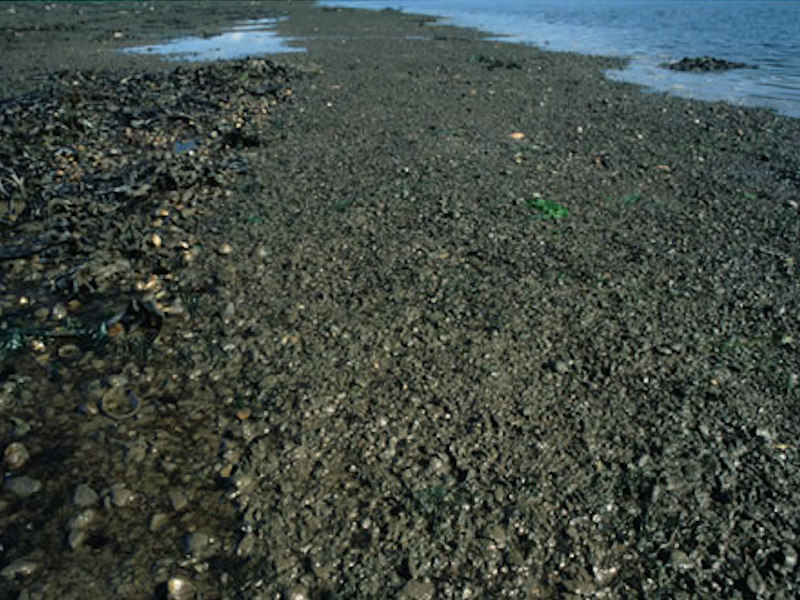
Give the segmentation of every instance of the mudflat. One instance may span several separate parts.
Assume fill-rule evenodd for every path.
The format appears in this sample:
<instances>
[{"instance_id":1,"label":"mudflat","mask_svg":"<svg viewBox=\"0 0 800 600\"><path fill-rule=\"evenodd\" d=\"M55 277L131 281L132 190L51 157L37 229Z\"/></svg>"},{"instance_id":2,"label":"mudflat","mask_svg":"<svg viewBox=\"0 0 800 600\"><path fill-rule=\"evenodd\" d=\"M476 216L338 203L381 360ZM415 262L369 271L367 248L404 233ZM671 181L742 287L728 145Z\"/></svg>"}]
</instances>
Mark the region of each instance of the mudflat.
<instances>
[{"instance_id":1,"label":"mudflat","mask_svg":"<svg viewBox=\"0 0 800 600\"><path fill-rule=\"evenodd\" d=\"M673 98L605 79L602 70L622 66L618 60L552 53L496 41L408 14L320 8L306 2L0 3L0 355L0 419L5 474L0 499L0 599L501 598L792 598L798 596L800 384L800 122L768 111ZM242 19L283 16L277 28L308 51L198 65L123 54L116 49L181 35L213 35Z\"/></svg>"}]
</instances>

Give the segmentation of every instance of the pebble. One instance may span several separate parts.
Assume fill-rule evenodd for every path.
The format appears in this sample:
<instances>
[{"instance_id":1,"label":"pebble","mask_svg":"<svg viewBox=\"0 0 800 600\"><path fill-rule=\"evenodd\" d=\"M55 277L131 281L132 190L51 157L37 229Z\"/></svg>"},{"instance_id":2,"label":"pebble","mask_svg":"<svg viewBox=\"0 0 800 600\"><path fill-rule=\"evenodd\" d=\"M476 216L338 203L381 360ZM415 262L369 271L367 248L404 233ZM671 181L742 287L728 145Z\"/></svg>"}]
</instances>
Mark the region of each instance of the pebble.
<instances>
[{"instance_id":1,"label":"pebble","mask_svg":"<svg viewBox=\"0 0 800 600\"><path fill-rule=\"evenodd\" d=\"M233 302L229 301L225 306L221 314L224 321L229 321L234 318L235 312L235 306Z\"/></svg>"},{"instance_id":2,"label":"pebble","mask_svg":"<svg viewBox=\"0 0 800 600\"><path fill-rule=\"evenodd\" d=\"M83 546L88 538L88 532L84 529L73 529L69 531L67 538L67 544L71 550L75 550Z\"/></svg>"},{"instance_id":3,"label":"pebble","mask_svg":"<svg viewBox=\"0 0 800 600\"><path fill-rule=\"evenodd\" d=\"M746 583L749 590L755 595L760 597L766 591L766 585L760 573L755 567L751 567L746 579Z\"/></svg>"},{"instance_id":4,"label":"pebble","mask_svg":"<svg viewBox=\"0 0 800 600\"><path fill-rule=\"evenodd\" d=\"M687 569L692 567L693 565L692 561L688 554L680 550L676 549L670 553L670 563L675 567L681 569Z\"/></svg>"},{"instance_id":5,"label":"pebble","mask_svg":"<svg viewBox=\"0 0 800 600\"><path fill-rule=\"evenodd\" d=\"M168 580L167 585L168 596L169 600L188 600L196 597L194 586L187 578L180 576L173 576Z\"/></svg>"},{"instance_id":6,"label":"pebble","mask_svg":"<svg viewBox=\"0 0 800 600\"><path fill-rule=\"evenodd\" d=\"M11 434L14 437L20 438L28 434L31 429L31 425L25 421L12 416L11 420L14 424Z\"/></svg>"},{"instance_id":7,"label":"pebble","mask_svg":"<svg viewBox=\"0 0 800 600\"><path fill-rule=\"evenodd\" d=\"M409 580L401 592L401 598L404 600L433 600L435 592L435 587L433 583L416 580Z\"/></svg>"},{"instance_id":8,"label":"pebble","mask_svg":"<svg viewBox=\"0 0 800 600\"><path fill-rule=\"evenodd\" d=\"M151 517L148 526L149 532L154 533L161 530L168 521L169 517L166 513L154 513Z\"/></svg>"},{"instance_id":9,"label":"pebble","mask_svg":"<svg viewBox=\"0 0 800 600\"><path fill-rule=\"evenodd\" d=\"M39 563L25 558L21 558L13 561L0 571L0 576L10 580L19 577L26 577L31 575L38 571L40 567Z\"/></svg>"},{"instance_id":10,"label":"pebble","mask_svg":"<svg viewBox=\"0 0 800 600\"><path fill-rule=\"evenodd\" d=\"M40 481L27 476L11 477L5 481L5 489L10 492L21 498L27 498L36 493L41 489L42 485Z\"/></svg>"},{"instance_id":11,"label":"pebble","mask_svg":"<svg viewBox=\"0 0 800 600\"><path fill-rule=\"evenodd\" d=\"M68 525L70 529L75 530L86 529L98 518L98 513L93 509L89 508L80 512L72 518L70 520Z\"/></svg>"},{"instance_id":12,"label":"pebble","mask_svg":"<svg viewBox=\"0 0 800 600\"><path fill-rule=\"evenodd\" d=\"M119 508L127 507L133 504L135 497L134 493L126 487L124 483L118 483L111 486L110 493L110 500L113 505Z\"/></svg>"},{"instance_id":13,"label":"pebble","mask_svg":"<svg viewBox=\"0 0 800 600\"><path fill-rule=\"evenodd\" d=\"M68 310L66 306L60 303L56 303L53 307L50 314L51 319L58 321L62 320L68 316Z\"/></svg>"},{"instance_id":14,"label":"pebble","mask_svg":"<svg viewBox=\"0 0 800 600\"><path fill-rule=\"evenodd\" d=\"M31 457L25 445L19 442L13 442L6 447L4 451L4 460L6 465L12 470L21 468L27 461Z\"/></svg>"},{"instance_id":15,"label":"pebble","mask_svg":"<svg viewBox=\"0 0 800 600\"><path fill-rule=\"evenodd\" d=\"M233 253L233 248L231 244L227 243L222 243L224 244L221 244L218 250L219 254L224 255L229 255Z\"/></svg>"},{"instance_id":16,"label":"pebble","mask_svg":"<svg viewBox=\"0 0 800 600\"><path fill-rule=\"evenodd\" d=\"M189 505L189 500L185 492L179 489L172 488L174 489L169 490L168 495L173 508L176 511L183 511Z\"/></svg>"},{"instance_id":17,"label":"pebble","mask_svg":"<svg viewBox=\"0 0 800 600\"><path fill-rule=\"evenodd\" d=\"M197 556L203 553L211 543L211 539L209 535L201 531L198 531L186 536L184 540L184 547L187 553L192 555Z\"/></svg>"},{"instance_id":18,"label":"pebble","mask_svg":"<svg viewBox=\"0 0 800 600\"><path fill-rule=\"evenodd\" d=\"M308 600L309 596L308 591L304 586L294 586L282 596L287 600Z\"/></svg>"}]
</instances>

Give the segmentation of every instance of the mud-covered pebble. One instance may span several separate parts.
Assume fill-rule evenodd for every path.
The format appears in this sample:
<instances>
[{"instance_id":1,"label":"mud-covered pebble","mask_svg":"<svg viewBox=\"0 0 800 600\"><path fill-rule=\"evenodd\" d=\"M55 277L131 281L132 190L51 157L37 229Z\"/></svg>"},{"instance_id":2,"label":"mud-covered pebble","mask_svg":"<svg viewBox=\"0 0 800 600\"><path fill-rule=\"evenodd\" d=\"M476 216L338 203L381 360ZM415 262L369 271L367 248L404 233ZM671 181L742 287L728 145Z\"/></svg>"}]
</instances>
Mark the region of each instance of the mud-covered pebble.
<instances>
[{"instance_id":1,"label":"mud-covered pebble","mask_svg":"<svg viewBox=\"0 0 800 600\"><path fill-rule=\"evenodd\" d=\"M75 550L83 546L86 542L88 538L89 534L87 530L83 529L73 529L68 532L67 539L67 545L71 550Z\"/></svg>"},{"instance_id":2,"label":"mud-covered pebble","mask_svg":"<svg viewBox=\"0 0 800 600\"><path fill-rule=\"evenodd\" d=\"M52 308L50 314L50 318L57 321L60 321L64 319L68 316L68 309L64 304L60 303L56 303Z\"/></svg>"},{"instance_id":3,"label":"mud-covered pebble","mask_svg":"<svg viewBox=\"0 0 800 600\"><path fill-rule=\"evenodd\" d=\"M89 508L80 512L69 521L68 526L71 529L85 529L89 528L91 524L97 520L99 514L93 509Z\"/></svg>"},{"instance_id":4,"label":"mud-covered pebble","mask_svg":"<svg viewBox=\"0 0 800 600\"><path fill-rule=\"evenodd\" d=\"M169 490L168 495L171 504L174 510L178 512L183 510L187 508L189 501L187 494L181 489L174 488Z\"/></svg>"},{"instance_id":5,"label":"mud-covered pebble","mask_svg":"<svg viewBox=\"0 0 800 600\"><path fill-rule=\"evenodd\" d=\"M150 518L148 525L148 530L152 533L158 532L165 526L169 519L169 515L165 513L159 513L154 513Z\"/></svg>"},{"instance_id":6,"label":"mud-covered pebble","mask_svg":"<svg viewBox=\"0 0 800 600\"><path fill-rule=\"evenodd\" d=\"M435 593L435 587L433 583L419 580L414 580L412 579L407 582L401 593L402 600L433 600Z\"/></svg>"},{"instance_id":7,"label":"mud-covered pebble","mask_svg":"<svg viewBox=\"0 0 800 600\"><path fill-rule=\"evenodd\" d=\"M0 570L0 576L6 579L13 579L27 577L36 573L42 567L38 562L25 558L21 558L13 561Z\"/></svg>"},{"instance_id":8,"label":"mud-covered pebble","mask_svg":"<svg viewBox=\"0 0 800 600\"><path fill-rule=\"evenodd\" d=\"M688 554L681 550L676 549L671 551L670 556L670 564L674 567L680 569L686 569L690 568L693 564L691 559Z\"/></svg>"},{"instance_id":9,"label":"mud-covered pebble","mask_svg":"<svg viewBox=\"0 0 800 600\"><path fill-rule=\"evenodd\" d=\"M75 487L72 500L74 505L81 508L85 508L95 506L99 503L99 495L92 487L85 483L81 483Z\"/></svg>"},{"instance_id":10,"label":"mud-covered pebble","mask_svg":"<svg viewBox=\"0 0 800 600\"><path fill-rule=\"evenodd\" d=\"M111 503L114 507L122 508L130 506L135 503L135 496L134 492L127 488L124 483L117 483L112 486L110 490L109 496Z\"/></svg>"},{"instance_id":11,"label":"mud-covered pebble","mask_svg":"<svg viewBox=\"0 0 800 600\"><path fill-rule=\"evenodd\" d=\"M308 600L309 598L308 589L304 586L298 585L294 586L288 590L283 595L284 600Z\"/></svg>"},{"instance_id":12,"label":"mud-covered pebble","mask_svg":"<svg viewBox=\"0 0 800 600\"><path fill-rule=\"evenodd\" d=\"M5 480L4 486L6 490L21 498L28 498L42 489L42 482L27 476L20 476L18 477L12 477Z\"/></svg>"},{"instance_id":13,"label":"mud-covered pebble","mask_svg":"<svg viewBox=\"0 0 800 600\"><path fill-rule=\"evenodd\" d=\"M236 310L235 305L232 301L226 303L221 312L222 319L226 322L232 320L235 315Z\"/></svg>"},{"instance_id":14,"label":"mud-covered pebble","mask_svg":"<svg viewBox=\"0 0 800 600\"><path fill-rule=\"evenodd\" d=\"M198 531L187 535L184 539L184 548L187 554L190 554L194 556L200 556L206 551L211 543L211 538L206 532Z\"/></svg>"}]
</instances>

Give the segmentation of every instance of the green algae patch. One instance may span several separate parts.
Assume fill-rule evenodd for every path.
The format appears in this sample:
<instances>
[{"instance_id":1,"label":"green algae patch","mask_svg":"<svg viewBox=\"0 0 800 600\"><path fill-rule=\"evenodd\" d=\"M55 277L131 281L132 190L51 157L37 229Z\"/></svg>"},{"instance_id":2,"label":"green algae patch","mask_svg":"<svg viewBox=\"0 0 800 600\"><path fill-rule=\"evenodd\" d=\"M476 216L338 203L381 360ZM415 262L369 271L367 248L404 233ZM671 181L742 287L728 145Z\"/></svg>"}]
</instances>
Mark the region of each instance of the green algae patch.
<instances>
[{"instance_id":1,"label":"green algae patch","mask_svg":"<svg viewBox=\"0 0 800 600\"><path fill-rule=\"evenodd\" d=\"M539 196L534 196L533 198L526 200L527 207L528 206L536 212L535 216L540 219L559 219L567 217L570 214L567 208L557 203L543 198Z\"/></svg>"}]
</instances>

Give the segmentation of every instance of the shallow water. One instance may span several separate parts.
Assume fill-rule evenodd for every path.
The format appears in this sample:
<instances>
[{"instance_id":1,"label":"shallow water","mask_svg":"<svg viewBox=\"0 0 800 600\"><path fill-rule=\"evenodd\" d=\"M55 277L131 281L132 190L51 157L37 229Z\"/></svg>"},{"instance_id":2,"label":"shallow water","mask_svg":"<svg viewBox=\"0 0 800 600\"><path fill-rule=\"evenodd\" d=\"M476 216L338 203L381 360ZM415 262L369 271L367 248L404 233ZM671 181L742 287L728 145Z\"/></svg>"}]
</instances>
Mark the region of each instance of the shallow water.
<instances>
[{"instance_id":1,"label":"shallow water","mask_svg":"<svg viewBox=\"0 0 800 600\"><path fill-rule=\"evenodd\" d=\"M610 77L687 97L709 100L723 100L738 104L769 107L791 116L800 116L800 2L789 0L566 0L323 0L322 4L377 9L388 8L447 17L443 23L477 28L550 50L628 57L632 60L626 69L609 72ZM756 66L758 68L708 74L677 73L661 67L662 63L703 55L711 55Z\"/></svg>"},{"instance_id":2,"label":"shallow water","mask_svg":"<svg viewBox=\"0 0 800 600\"><path fill-rule=\"evenodd\" d=\"M278 20L273 17L242 22L229 31L210 37L186 37L174 39L164 43L123 49L124 52L141 54L150 53L163 55L169 60L206 61L233 59L248 56L294 52L303 52L304 48L291 45L292 39L280 36L273 29Z\"/></svg>"}]
</instances>

